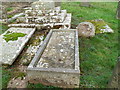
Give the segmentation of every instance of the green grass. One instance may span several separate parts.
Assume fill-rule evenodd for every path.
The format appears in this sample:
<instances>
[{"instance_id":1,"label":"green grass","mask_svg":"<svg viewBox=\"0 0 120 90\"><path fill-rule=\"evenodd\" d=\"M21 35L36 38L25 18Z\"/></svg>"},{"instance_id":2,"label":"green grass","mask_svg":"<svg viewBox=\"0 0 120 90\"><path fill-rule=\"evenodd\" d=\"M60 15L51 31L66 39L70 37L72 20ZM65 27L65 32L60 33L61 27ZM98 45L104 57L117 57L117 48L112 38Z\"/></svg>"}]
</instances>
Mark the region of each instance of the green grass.
<instances>
[{"instance_id":1,"label":"green grass","mask_svg":"<svg viewBox=\"0 0 120 90\"><path fill-rule=\"evenodd\" d=\"M4 33L8 28L8 26L3 24L1 25L0 26L0 34Z\"/></svg>"},{"instance_id":2,"label":"green grass","mask_svg":"<svg viewBox=\"0 0 120 90\"><path fill-rule=\"evenodd\" d=\"M82 74L80 78L80 87L91 88L103 88L107 87L107 85L111 77L113 69L116 63L118 54L117 48L118 44L118 24L118 20L116 20L116 13L117 3L104 3L106 2L98 3L90 3L94 6L90 8L88 7L79 7L79 3L77 2L73 3L63 3L62 6L63 9L67 9L68 11L68 12L72 13L72 20L73 27L71 28L75 28L79 23L87 20L102 19L116 32L112 34L96 34L96 36L92 38L79 38L80 63L81 73Z\"/></svg>"},{"instance_id":3,"label":"green grass","mask_svg":"<svg viewBox=\"0 0 120 90\"><path fill-rule=\"evenodd\" d=\"M7 88L7 85L12 76L12 75L11 71L13 70L9 70L5 68L2 68L2 88Z\"/></svg>"}]
</instances>

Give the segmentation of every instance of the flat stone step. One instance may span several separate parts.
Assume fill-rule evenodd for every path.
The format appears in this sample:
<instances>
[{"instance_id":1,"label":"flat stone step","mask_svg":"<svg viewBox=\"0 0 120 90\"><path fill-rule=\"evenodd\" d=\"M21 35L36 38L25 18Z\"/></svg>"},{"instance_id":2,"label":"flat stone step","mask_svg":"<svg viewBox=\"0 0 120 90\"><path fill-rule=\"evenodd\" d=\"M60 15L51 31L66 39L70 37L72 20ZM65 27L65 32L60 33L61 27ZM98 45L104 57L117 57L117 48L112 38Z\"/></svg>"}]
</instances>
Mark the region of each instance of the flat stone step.
<instances>
[{"instance_id":1,"label":"flat stone step","mask_svg":"<svg viewBox=\"0 0 120 90\"><path fill-rule=\"evenodd\" d=\"M25 45L31 37L35 31L35 28L12 28L14 27L10 28L4 33L0 36L0 48L2 48L2 53L0 53L0 59L1 57L0 62L3 64L13 65L12 64L20 53L24 47ZM16 40L12 40L6 41L5 36L6 35L8 35L13 34L14 33L13 37L8 37L13 39L16 38L15 35L22 34L24 34L24 36L18 36Z\"/></svg>"},{"instance_id":2,"label":"flat stone step","mask_svg":"<svg viewBox=\"0 0 120 90\"><path fill-rule=\"evenodd\" d=\"M37 83L35 82L42 83L48 85L50 85L62 87L68 87L66 88L75 87L79 87L79 78L80 73L79 66L79 55L78 38L78 34L77 30L69 29L71 30L51 30L44 41L42 45L37 52L35 56L30 64L27 69L28 71L28 73L29 81L33 83ZM47 82L44 82L45 81Z\"/></svg>"}]
</instances>

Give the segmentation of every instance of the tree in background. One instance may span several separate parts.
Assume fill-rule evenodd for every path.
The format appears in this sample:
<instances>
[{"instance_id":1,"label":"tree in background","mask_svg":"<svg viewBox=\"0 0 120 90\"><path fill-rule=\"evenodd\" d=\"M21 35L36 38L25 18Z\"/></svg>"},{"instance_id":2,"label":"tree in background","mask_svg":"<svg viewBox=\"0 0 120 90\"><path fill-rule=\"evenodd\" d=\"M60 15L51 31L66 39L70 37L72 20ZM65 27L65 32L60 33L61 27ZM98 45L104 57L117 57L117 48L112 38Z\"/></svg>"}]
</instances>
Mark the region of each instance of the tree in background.
<instances>
[{"instance_id":1,"label":"tree in background","mask_svg":"<svg viewBox=\"0 0 120 90\"><path fill-rule=\"evenodd\" d=\"M85 7L91 7L91 5L89 1L90 0L84 0L84 2L82 2L81 1L80 6Z\"/></svg>"},{"instance_id":2,"label":"tree in background","mask_svg":"<svg viewBox=\"0 0 120 90\"><path fill-rule=\"evenodd\" d=\"M117 17L116 15L117 19L120 19L120 0L118 3L117 12Z\"/></svg>"}]
</instances>

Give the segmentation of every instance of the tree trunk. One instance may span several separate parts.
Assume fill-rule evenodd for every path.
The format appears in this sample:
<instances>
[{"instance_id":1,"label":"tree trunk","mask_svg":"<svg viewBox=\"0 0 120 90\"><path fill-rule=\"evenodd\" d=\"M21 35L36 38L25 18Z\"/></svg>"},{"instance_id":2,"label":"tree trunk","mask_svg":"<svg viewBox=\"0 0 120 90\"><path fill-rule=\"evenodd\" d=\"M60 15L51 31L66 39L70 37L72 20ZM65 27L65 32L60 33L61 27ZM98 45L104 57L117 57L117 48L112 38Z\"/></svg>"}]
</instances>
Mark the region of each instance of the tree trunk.
<instances>
[{"instance_id":1,"label":"tree trunk","mask_svg":"<svg viewBox=\"0 0 120 90\"><path fill-rule=\"evenodd\" d=\"M108 84L108 88L120 88L120 79L119 81L120 77L120 69L119 71L120 67L120 57L113 71L113 74L111 79Z\"/></svg>"},{"instance_id":2,"label":"tree trunk","mask_svg":"<svg viewBox=\"0 0 120 90\"><path fill-rule=\"evenodd\" d=\"M120 0L118 3L117 12L117 17L116 15L117 19L120 19Z\"/></svg>"},{"instance_id":3,"label":"tree trunk","mask_svg":"<svg viewBox=\"0 0 120 90\"><path fill-rule=\"evenodd\" d=\"M85 7L91 7L91 6L90 2L82 2L81 1L80 6Z\"/></svg>"},{"instance_id":4,"label":"tree trunk","mask_svg":"<svg viewBox=\"0 0 120 90\"><path fill-rule=\"evenodd\" d=\"M61 2L55 2L55 7L61 6Z\"/></svg>"}]
</instances>

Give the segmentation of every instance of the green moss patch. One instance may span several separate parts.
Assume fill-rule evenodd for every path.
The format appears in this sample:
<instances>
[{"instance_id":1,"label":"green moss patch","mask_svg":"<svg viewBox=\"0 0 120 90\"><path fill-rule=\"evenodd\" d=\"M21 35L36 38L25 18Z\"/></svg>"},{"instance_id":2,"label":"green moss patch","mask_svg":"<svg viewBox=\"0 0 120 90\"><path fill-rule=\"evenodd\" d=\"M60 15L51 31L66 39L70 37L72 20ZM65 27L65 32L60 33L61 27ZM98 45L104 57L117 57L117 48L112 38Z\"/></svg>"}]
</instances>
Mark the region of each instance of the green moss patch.
<instances>
[{"instance_id":1,"label":"green moss patch","mask_svg":"<svg viewBox=\"0 0 120 90\"><path fill-rule=\"evenodd\" d=\"M7 18L12 18L14 16L12 15L7 15Z\"/></svg>"},{"instance_id":2,"label":"green moss patch","mask_svg":"<svg viewBox=\"0 0 120 90\"><path fill-rule=\"evenodd\" d=\"M24 79L22 78L26 76L26 73L22 72L14 72L15 78L22 77L20 78Z\"/></svg>"},{"instance_id":3,"label":"green moss patch","mask_svg":"<svg viewBox=\"0 0 120 90\"><path fill-rule=\"evenodd\" d=\"M6 42L10 41L14 41L18 39L18 37L23 37L27 34L21 33L16 33L8 31L4 36L4 38L6 41Z\"/></svg>"},{"instance_id":4,"label":"green moss patch","mask_svg":"<svg viewBox=\"0 0 120 90\"><path fill-rule=\"evenodd\" d=\"M7 8L6 7L6 11L12 11L14 9L11 7Z\"/></svg>"},{"instance_id":5,"label":"green moss patch","mask_svg":"<svg viewBox=\"0 0 120 90\"><path fill-rule=\"evenodd\" d=\"M88 22L92 22L90 23L94 24L95 28L96 28L95 32L96 34L101 33L102 33L104 32L100 29L107 29L105 28L106 24L103 20L88 20Z\"/></svg>"}]
</instances>

